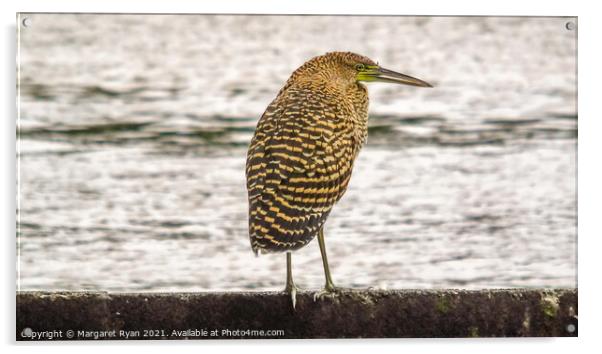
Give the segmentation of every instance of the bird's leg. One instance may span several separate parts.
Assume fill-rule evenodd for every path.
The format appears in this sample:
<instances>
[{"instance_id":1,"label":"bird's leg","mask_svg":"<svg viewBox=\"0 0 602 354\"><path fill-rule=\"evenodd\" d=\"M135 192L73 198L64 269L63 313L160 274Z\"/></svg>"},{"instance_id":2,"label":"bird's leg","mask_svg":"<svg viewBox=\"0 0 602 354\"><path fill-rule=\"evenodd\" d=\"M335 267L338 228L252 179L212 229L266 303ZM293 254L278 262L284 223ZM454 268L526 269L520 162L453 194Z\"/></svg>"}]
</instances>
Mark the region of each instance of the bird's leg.
<instances>
[{"instance_id":1,"label":"bird's leg","mask_svg":"<svg viewBox=\"0 0 602 354\"><path fill-rule=\"evenodd\" d=\"M286 286L284 290L286 293L290 294L292 303L293 309L295 309L296 303L296 294L298 289L295 285L293 281L292 272L292 257L291 252L287 252L286 254L287 260L287 273Z\"/></svg>"},{"instance_id":2,"label":"bird's leg","mask_svg":"<svg viewBox=\"0 0 602 354\"><path fill-rule=\"evenodd\" d=\"M339 290L334 284L332 280L328 263L325 244L324 237L323 228L321 228L318 234L318 240L321 254L322 258L325 276L325 280L326 280L324 289L314 295L314 300L315 300L324 296L332 296L336 295Z\"/></svg>"},{"instance_id":3,"label":"bird's leg","mask_svg":"<svg viewBox=\"0 0 602 354\"><path fill-rule=\"evenodd\" d=\"M324 268L325 278L326 281L324 289L329 292L335 291L335 288L330 272L327 256L324 238L323 228L321 228L318 235L318 240Z\"/></svg>"}]
</instances>

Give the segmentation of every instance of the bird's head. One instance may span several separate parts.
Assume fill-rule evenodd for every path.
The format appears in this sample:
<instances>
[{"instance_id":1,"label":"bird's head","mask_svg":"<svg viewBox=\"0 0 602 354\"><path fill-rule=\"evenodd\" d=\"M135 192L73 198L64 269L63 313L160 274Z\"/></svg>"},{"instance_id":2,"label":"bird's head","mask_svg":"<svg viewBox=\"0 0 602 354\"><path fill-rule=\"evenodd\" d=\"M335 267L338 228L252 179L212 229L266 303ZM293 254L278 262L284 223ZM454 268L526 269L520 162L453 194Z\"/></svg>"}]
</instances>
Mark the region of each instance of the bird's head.
<instances>
[{"instance_id":1,"label":"bird's head","mask_svg":"<svg viewBox=\"0 0 602 354\"><path fill-rule=\"evenodd\" d=\"M307 62L294 73L293 77L309 73L327 78L330 81L335 80L340 83L346 85L355 84L359 82L381 82L401 84L423 87L432 87L432 85L422 80L381 67L379 64L364 56L349 52L331 52L324 55L316 57Z\"/></svg>"}]
</instances>

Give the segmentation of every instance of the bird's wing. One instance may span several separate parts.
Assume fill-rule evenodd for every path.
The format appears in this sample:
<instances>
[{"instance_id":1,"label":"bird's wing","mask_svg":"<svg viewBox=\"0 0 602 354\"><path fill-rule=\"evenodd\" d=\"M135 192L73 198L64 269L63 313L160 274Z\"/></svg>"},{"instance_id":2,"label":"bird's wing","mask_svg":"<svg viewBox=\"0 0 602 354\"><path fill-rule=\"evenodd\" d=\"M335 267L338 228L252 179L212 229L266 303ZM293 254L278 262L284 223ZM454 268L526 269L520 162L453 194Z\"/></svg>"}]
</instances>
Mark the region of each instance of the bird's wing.
<instances>
[{"instance_id":1,"label":"bird's wing","mask_svg":"<svg viewBox=\"0 0 602 354\"><path fill-rule=\"evenodd\" d=\"M301 88L289 88L272 102L260 120L250 147L247 159L246 170L249 201L249 223L252 246L255 252L261 251L268 252L292 250L302 247L313 239L325 221L332 207L344 192L350 177L352 160L352 147L351 140L338 133L342 119L338 113L338 108L325 104L325 97L319 97L320 93Z\"/></svg>"}]
</instances>

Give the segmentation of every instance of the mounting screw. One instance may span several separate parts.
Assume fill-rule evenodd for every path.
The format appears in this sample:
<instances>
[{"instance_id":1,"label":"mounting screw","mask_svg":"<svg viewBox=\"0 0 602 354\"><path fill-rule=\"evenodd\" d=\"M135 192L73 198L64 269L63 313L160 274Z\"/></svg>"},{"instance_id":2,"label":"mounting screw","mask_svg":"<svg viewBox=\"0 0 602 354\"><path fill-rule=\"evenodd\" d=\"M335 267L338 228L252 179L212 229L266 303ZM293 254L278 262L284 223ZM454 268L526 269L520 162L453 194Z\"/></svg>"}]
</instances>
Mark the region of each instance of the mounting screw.
<instances>
[{"instance_id":1,"label":"mounting screw","mask_svg":"<svg viewBox=\"0 0 602 354\"><path fill-rule=\"evenodd\" d=\"M575 23L571 21L570 21L565 24L565 28L570 31L574 30L575 28Z\"/></svg>"},{"instance_id":2,"label":"mounting screw","mask_svg":"<svg viewBox=\"0 0 602 354\"><path fill-rule=\"evenodd\" d=\"M576 329L575 325L574 324L570 324L566 326L566 328L567 332L572 333L574 333Z\"/></svg>"}]
</instances>

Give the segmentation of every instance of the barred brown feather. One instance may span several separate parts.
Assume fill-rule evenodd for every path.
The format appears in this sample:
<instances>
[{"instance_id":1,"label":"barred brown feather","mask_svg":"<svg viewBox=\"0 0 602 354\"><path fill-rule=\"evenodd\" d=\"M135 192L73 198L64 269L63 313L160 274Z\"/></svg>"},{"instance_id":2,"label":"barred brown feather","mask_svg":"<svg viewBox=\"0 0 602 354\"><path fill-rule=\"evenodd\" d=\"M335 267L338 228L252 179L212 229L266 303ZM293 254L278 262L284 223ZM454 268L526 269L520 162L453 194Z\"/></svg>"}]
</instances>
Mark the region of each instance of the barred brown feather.
<instances>
[{"instance_id":1,"label":"barred brown feather","mask_svg":"<svg viewBox=\"0 0 602 354\"><path fill-rule=\"evenodd\" d=\"M249 203L249 231L253 252L278 252L295 250L309 243L323 226L332 208L346 191L351 175L354 161L367 135L367 119L368 97L365 87L355 80L354 65L359 62L375 65L370 59L351 53L334 52L312 59L295 71L274 100L267 108L259 121L247 155L246 172Z\"/></svg>"}]
</instances>

